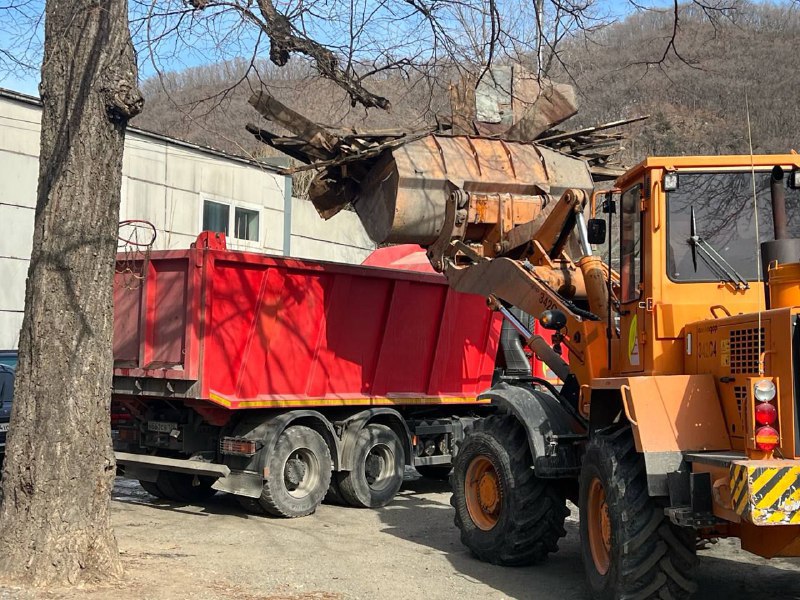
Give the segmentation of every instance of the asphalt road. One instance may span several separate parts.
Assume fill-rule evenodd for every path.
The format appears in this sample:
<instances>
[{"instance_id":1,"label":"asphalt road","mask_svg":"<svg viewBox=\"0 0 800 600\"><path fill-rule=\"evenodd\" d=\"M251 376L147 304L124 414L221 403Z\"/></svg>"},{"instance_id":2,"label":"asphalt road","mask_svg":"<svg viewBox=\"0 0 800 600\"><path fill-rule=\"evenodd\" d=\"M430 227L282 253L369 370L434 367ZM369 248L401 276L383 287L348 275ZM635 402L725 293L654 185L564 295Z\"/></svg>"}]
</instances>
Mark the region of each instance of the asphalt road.
<instances>
[{"instance_id":1,"label":"asphalt road","mask_svg":"<svg viewBox=\"0 0 800 600\"><path fill-rule=\"evenodd\" d=\"M126 580L106 588L68 592L32 593L0 587L0 599L37 598L185 599L304 600L411 599L415 600L528 598L538 600L587 598L579 555L577 521L570 517L560 551L539 567L503 568L481 563L468 553L458 539L446 484L411 476L395 501L381 510L363 510L323 505L314 515L293 521L246 515L231 496L219 495L205 505L181 505L155 499L143 491L136 482L118 479L113 502L113 519L126 570ZM699 555L697 598L800 600L800 559L766 561L742 552L735 541L723 541Z\"/></svg>"}]
</instances>

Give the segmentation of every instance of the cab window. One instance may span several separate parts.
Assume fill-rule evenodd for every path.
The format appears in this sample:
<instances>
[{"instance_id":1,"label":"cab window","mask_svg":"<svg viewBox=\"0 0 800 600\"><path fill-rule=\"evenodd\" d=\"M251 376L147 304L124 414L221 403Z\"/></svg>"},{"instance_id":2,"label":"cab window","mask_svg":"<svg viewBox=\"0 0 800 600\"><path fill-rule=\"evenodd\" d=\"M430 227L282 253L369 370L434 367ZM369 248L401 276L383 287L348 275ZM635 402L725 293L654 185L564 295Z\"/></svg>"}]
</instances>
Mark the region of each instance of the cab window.
<instances>
[{"instance_id":1,"label":"cab window","mask_svg":"<svg viewBox=\"0 0 800 600\"><path fill-rule=\"evenodd\" d=\"M621 302L636 301L640 295L639 286L642 280L641 265L641 201L642 185L638 184L623 192L620 202L621 206L620 217L621 221L620 240L620 251L621 263L620 267L621 289Z\"/></svg>"}]
</instances>

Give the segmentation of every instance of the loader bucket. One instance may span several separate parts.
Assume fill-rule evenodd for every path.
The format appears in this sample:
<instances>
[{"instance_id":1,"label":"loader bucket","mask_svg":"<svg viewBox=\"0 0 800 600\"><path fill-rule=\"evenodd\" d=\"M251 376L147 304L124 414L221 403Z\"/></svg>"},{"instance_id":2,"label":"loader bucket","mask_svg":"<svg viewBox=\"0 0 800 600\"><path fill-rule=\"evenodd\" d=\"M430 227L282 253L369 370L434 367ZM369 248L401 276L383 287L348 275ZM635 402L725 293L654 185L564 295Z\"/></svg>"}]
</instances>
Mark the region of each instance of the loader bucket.
<instances>
[{"instance_id":1,"label":"loader bucket","mask_svg":"<svg viewBox=\"0 0 800 600\"><path fill-rule=\"evenodd\" d=\"M558 197L567 188L592 189L590 170L585 162L533 144L477 137L429 135L387 151L369 171L366 178L362 179L354 207L368 234L376 243L415 243L427 246L435 241L444 223L447 199L456 188L469 193L498 194L511 194L517 197L550 195Z\"/></svg>"}]
</instances>

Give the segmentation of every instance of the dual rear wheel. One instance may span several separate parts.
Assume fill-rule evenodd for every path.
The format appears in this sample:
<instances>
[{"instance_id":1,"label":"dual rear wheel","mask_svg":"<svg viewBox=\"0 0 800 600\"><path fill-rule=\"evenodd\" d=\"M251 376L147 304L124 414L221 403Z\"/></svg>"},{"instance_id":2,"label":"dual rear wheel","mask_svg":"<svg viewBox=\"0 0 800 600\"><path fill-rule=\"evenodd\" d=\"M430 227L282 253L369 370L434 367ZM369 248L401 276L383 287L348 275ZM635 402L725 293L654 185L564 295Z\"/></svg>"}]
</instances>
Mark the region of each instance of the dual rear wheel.
<instances>
[{"instance_id":1,"label":"dual rear wheel","mask_svg":"<svg viewBox=\"0 0 800 600\"><path fill-rule=\"evenodd\" d=\"M313 513L325 497L333 501L358 507L374 508L383 506L392 500L402 483L405 460L402 443L396 433L385 425L369 424L358 433L353 450L353 470L333 474L331 455L327 443L317 431L303 425L293 425L284 430L272 451L268 454L262 493L259 498L238 497L240 502L248 511L288 518L302 517Z\"/></svg>"}]
</instances>

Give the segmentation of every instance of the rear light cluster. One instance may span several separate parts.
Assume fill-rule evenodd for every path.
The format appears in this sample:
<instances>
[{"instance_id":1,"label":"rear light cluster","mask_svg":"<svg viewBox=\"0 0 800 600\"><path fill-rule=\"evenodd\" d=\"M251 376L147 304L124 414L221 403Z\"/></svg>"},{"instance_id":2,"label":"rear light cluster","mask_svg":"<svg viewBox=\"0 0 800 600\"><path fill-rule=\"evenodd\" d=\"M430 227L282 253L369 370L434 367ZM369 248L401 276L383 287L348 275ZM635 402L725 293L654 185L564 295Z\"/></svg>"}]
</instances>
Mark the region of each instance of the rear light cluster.
<instances>
[{"instance_id":1,"label":"rear light cluster","mask_svg":"<svg viewBox=\"0 0 800 600\"><path fill-rule=\"evenodd\" d=\"M224 455L247 456L251 456L255 455L258 449L256 441L243 438L229 437L226 436L220 439L220 453Z\"/></svg>"},{"instance_id":2,"label":"rear light cluster","mask_svg":"<svg viewBox=\"0 0 800 600\"><path fill-rule=\"evenodd\" d=\"M775 427L778 420L778 412L776 407L773 403L776 397L777 390L775 384L769 380L759 380L754 385L753 393L756 400L755 415L756 426L755 435L755 444L758 449L765 452L772 452L779 444L780 440L779 433Z\"/></svg>"}]
</instances>

